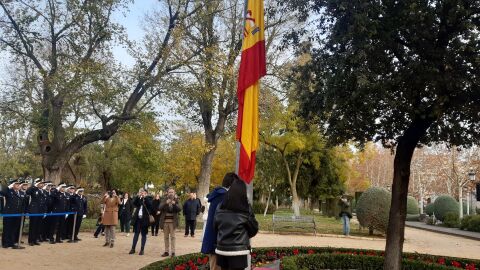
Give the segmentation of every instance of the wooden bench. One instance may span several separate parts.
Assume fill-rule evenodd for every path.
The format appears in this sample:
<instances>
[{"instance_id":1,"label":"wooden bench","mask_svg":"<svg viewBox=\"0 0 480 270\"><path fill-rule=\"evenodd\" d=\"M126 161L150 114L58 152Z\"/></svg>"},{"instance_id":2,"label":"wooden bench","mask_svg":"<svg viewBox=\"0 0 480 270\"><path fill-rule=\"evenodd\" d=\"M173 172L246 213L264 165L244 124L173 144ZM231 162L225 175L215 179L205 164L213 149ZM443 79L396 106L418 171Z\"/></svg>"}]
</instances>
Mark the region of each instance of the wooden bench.
<instances>
[{"instance_id":1,"label":"wooden bench","mask_svg":"<svg viewBox=\"0 0 480 270\"><path fill-rule=\"evenodd\" d=\"M316 224L313 216L295 216L275 215L275 213L272 217L272 225L273 233L275 233L275 226L279 224L280 223L287 223L291 226L293 227L299 224L311 224L313 225L314 235L316 235Z\"/></svg>"}]
</instances>

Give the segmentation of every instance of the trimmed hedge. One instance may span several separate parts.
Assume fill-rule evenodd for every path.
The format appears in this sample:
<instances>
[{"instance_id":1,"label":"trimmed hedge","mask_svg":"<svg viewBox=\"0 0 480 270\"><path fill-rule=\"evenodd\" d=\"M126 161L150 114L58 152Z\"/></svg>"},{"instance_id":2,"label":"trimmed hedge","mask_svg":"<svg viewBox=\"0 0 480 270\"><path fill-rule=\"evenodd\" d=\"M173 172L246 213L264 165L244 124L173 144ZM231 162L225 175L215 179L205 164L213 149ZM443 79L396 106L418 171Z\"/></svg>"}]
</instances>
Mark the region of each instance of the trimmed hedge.
<instances>
[{"instance_id":1,"label":"trimmed hedge","mask_svg":"<svg viewBox=\"0 0 480 270\"><path fill-rule=\"evenodd\" d=\"M408 196L407 199L407 215L418 215L420 214L419 207L417 200L412 196Z\"/></svg>"},{"instance_id":2,"label":"trimmed hedge","mask_svg":"<svg viewBox=\"0 0 480 270\"><path fill-rule=\"evenodd\" d=\"M425 213L430 216L432 216L434 213L434 203L432 203L428 204L425 208Z\"/></svg>"},{"instance_id":3,"label":"trimmed hedge","mask_svg":"<svg viewBox=\"0 0 480 270\"><path fill-rule=\"evenodd\" d=\"M458 228L460 225L459 215L458 212L449 212L447 213L446 213L443 224L448 227L453 228Z\"/></svg>"},{"instance_id":4,"label":"trimmed hedge","mask_svg":"<svg viewBox=\"0 0 480 270\"><path fill-rule=\"evenodd\" d=\"M388 224L391 199L391 195L386 189L375 187L371 187L364 192L360 197L358 201L356 209L357 217L359 222L362 227L372 228L379 231L386 232Z\"/></svg>"},{"instance_id":5,"label":"trimmed hedge","mask_svg":"<svg viewBox=\"0 0 480 270\"><path fill-rule=\"evenodd\" d=\"M322 247L271 247L269 248L255 248L252 252L252 266L262 265L280 259L283 261L290 260L286 257L296 257L300 255L309 255L307 257L315 255L324 255L330 259L333 264L325 268L343 268L337 266L344 261L344 257L335 257L332 255L341 255L348 256L349 260L362 261L362 264L377 263L380 259L380 266L383 262L384 251L357 249L340 248ZM476 269L474 265L480 265L480 260L474 260L415 253L403 253L404 262L408 261L409 267L412 265L422 267L426 264L430 268L405 268L406 269L452 269L450 268L431 268L444 265L471 270ZM167 259L155 262L142 268L142 270L194 270L209 269L208 258L205 254L195 253ZM361 267L359 269L383 269L381 268L365 268ZM347 267L345 268L354 268L358 269L359 267ZM319 269L320 267L309 269Z\"/></svg>"},{"instance_id":6,"label":"trimmed hedge","mask_svg":"<svg viewBox=\"0 0 480 270\"><path fill-rule=\"evenodd\" d=\"M468 215L470 216L466 216L461 220L460 229L465 230L476 232L480 232L480 215Z\"/></svg>"},{"instance_id":7,"label":"trimmed hedge","mask_svg":"<svg viewBox=\"0 0 480 270\"><path fill-rule=\"evenodd\" d=\"M283 270L306 270L329 269L376 269L380 270L383 269L384 257L379 257L364 255L333 254L318 254L316 255L308 255L285 257L282 262ZM403 259L402 265L402 269L409 270L434 270L457 269L457 268L431 263Z\"/></svg>"},{"instance_id":8,"label":"trimmed hedge","mask_svg":"<svg viewBox=\"0 0 480 270\"><path fill-rule=\"evenodd\" d=\"M459 205L457 201L452 197L448 195L442 195L435 199L434 206L434 214L437 219L443 222L447 213L450 212L458 212L459 210Z\"/></svg>"}]
</instances>

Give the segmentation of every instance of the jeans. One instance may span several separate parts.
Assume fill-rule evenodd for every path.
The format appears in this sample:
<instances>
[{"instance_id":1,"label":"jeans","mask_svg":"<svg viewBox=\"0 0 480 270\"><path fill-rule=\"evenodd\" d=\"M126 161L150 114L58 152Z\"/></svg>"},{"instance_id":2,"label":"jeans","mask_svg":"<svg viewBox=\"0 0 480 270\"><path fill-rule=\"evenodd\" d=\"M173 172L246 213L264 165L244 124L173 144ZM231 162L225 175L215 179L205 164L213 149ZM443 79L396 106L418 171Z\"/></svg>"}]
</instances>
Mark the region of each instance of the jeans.
<instances>
[{"instance_id":1,"label":"jeans","mask_svg":"<svg viewBox=\"0 0 480 270\"><path fill-rule=\"evenodd\" d=\"M142 223L140 220L136 222L133 229L134 231L134 235L132 245L132 250L135 250L136 245L138 241L139 235L141 232L141 249L143 252L146 243L148 231L148 226L142 226L141 223Z\"/></svg>"},{"instance_id":2,"label":"jeans","mask_svg":"<svg viewBox=\"0 0 480 270\"><path fill-rule=\"evenodd\" d=\"M347 214L342 214L343 231L344 236L345 235L349 235L350 233L350 219Z\"/></svg>"},{"instance_id":3,"label":"jeans","mask_svg":"<svg viewBox=\"0 0 480 270\"><path fill-rule=\"evenodd\" d=\"M104 232L105 228L103 224L99 224L97 227L96 232L95 230L94 236L96 237L102 232Z\"/></svg>"},{"instance_id":4,"label":"jeans","mask_svg":"<svg viewBox=\"0 0 480 270\"><path fill-rule=\"evenodd\" d=\"M151 226L151 230L152 236L157 235L158 235L159 228L160 216L161 215L154 215L155 223L154 222Z\"/></svg>"}]
</instances>

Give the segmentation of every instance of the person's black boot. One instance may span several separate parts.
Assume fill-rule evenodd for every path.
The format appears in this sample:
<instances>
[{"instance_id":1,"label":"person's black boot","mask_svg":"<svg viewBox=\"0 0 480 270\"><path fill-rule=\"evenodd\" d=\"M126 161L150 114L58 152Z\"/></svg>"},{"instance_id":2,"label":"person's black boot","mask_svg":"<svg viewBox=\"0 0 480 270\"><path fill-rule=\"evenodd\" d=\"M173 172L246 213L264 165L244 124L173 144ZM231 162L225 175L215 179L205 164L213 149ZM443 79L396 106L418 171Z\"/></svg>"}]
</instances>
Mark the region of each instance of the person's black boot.
<instances>
[{"instance_id":1,"label":"person's black boot","mask_svg":"<svg viewBox=\"0 0 480 270\"><path fill-rule=\"evenodd\" d=\"M144 255L144 250L141 250L139 253L139 255Z\"/></svg>"},{"instance_id":2,"label":"person's black boot","mask_svg":"<svg viewBox=\"0 0 480 270\"><path fill-rule=\"evenodd\" d=\"M135 253L135 249L131 249L129 253L130 254L134 254Z\"/></svg>"}]
</instances>

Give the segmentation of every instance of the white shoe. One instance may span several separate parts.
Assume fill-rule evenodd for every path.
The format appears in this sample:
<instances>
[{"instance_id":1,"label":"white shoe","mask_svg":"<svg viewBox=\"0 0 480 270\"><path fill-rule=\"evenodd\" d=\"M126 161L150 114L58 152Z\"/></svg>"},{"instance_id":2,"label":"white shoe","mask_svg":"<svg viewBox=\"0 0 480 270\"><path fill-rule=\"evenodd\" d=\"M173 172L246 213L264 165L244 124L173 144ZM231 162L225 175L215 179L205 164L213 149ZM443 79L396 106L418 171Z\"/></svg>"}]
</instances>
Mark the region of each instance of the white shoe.
<instances>
[{"instance_id":1,"label":"white shoe","mask_svg":"<svg viewBox=\"0 0 480 270\"><path fill-rule=\"evenodd\" d=\"M126 235L127 237L130 236L130 233L127 233Z\"/></svg>"}]
</instances>

